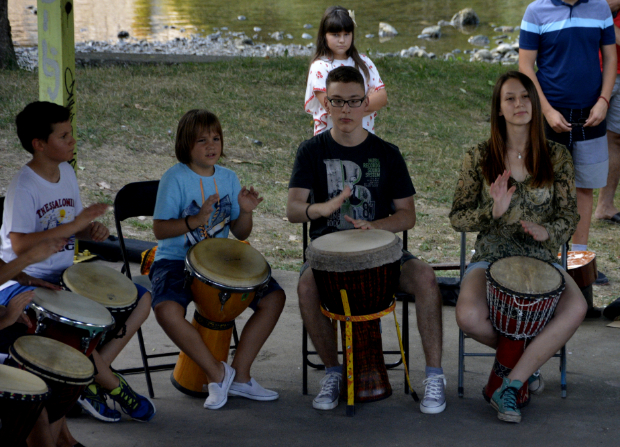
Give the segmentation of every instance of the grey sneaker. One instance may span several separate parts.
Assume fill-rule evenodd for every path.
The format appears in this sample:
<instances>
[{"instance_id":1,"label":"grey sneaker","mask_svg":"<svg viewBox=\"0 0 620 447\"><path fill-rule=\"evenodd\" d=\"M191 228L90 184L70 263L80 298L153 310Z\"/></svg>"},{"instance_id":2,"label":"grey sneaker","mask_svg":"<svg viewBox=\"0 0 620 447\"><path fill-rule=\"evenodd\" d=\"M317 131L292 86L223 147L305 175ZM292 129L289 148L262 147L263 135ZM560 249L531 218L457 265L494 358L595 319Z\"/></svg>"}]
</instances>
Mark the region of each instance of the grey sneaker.
<instances>
[{"instance_id":1,"label":"grey sneaker","mask_svg":"<svg viewBox=\"0 0 620 447\"><path fill-rule=\"evenodd\" d=\"M536 395L541 395L545 387L544 381L542 376L540 370L537 370L528 380L528 388L530 393Z\"/></svg>"},{"instance_id":2,"label":"grey sneaker","mask_svg":"<svg viewBox=\"0 0 620 447\"><path fill-rule=\"evenodd\" d=\"M445 389L446 381L444 374L438 375L434 374L426 378L423 382L425 386L425 394L420 404L420 409L423 414L437 414L443 412L446 407Z\"/></svg>"},{"instance_id":3,"label":"grey sneaker","mask_svg":"<svg viewBox=\"0 0 620 447\"><path fill-rule=\"evenodd\" d=\"M340 390L340 386L342 379L342 373L327 373L320 383L322 387L320 393L313 399L313 408L321 410L330 410L338 406Z\"/></svg>"},{"instance_id":4,"label":"grey sneaker","mask_svg":"<svg viewBox=\"0 0 620 447\"><path fill-rule=\"evenodd\" d=\"M237 382L233 381L228 392L228 396L240 396L248 399L260 401L271 401L279 398L279 394L274 391L266 389L256 382L254 378L251 377L250 384Z\"/></svg>"}]
</instances>

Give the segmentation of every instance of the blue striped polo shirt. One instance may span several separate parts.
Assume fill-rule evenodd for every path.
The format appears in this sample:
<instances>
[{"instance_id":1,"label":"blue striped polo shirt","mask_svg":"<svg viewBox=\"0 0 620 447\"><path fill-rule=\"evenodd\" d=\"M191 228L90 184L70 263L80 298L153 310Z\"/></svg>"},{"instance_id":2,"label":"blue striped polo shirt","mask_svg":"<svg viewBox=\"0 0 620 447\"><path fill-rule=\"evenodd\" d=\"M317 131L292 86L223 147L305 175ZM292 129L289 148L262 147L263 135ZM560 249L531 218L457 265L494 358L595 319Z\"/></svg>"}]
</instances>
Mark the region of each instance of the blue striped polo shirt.
<instances>
[{"instance_id":1,"label":"blue striped polo shirt","mask_svg":"<svg viewBox=\"0 0 620 447\"><path fill-rule=\"evenodd\" d=\"M611 12L606 0L579 0L572 6L560 0L536 0L528 6L522 20L519 43L522 50L537 50L537 78L547 99L552 106L575 109L590 107L597 101L602 85L602 77L598 56L599 46L616 44Z\"/></svg>"}]
</instances>

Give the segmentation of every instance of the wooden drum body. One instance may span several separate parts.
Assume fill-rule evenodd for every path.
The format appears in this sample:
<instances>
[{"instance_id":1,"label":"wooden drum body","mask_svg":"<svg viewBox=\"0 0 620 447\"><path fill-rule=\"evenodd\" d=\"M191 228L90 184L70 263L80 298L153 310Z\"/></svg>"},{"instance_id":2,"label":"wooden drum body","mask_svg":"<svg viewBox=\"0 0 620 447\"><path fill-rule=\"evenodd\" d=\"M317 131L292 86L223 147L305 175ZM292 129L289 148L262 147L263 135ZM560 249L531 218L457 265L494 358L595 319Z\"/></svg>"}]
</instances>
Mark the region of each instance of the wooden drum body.
<instances>
[{"instance_id":1,"label":"wooden drum body","mask_svg":"<svg viewBox=\"0 0 620 447\"><path fill-rule=\"evenodd\" d=\"M565 279L555 266L537 259L520 256L515 256L498 260L491 264L486 272L487 282L487 300L490 313L489 317L495 329L500 333L495 360L488 382L483 391L485 399L490 400L495 390L501 387L503 378L509 375L518 362L526 347L527 342L536 336L544 327L551 318L561 294L565 287ZM523 407L530 401L527 381L517 394L517 407Z\"/></svg>"},{"instance_id":2,"label":"wooden drum body","mask_svg":"<svg viewBox=\"0 0 620 447\"><path fill-rule=\"evenodd\" d=\"M271 277L271 270L264 258L258 251L249 245L232 239L214 238L204 240L189 249L185 260L186 270L196 309L192 323L200 334L203 341L216 360L227 362L235 318L249 306L257 293L262 293ZM174 386L183 393L194 396L204 397L208 395L207 387L208 383L207 376L199 366L182 351L171 377Z\"/></svg>"},{"instance_id":3,"label":"wooden drum body","mask_svg":"<svg viewBox=\"0 0 620 447\"><path fill-rule=\"evenodd\" d=\"M309 264L312 269L321 298L322 306L332 314L345 315L341 293L341 289L346 291L351 315L356 316L370 315L386 310L392 303L399 284L400 268L400 260L402 256L402 242L392 233L381 230L349 230L325 235L311 242L306 253ZM352 323L354 402L371 402L389 397L392 392L384 360L379 319L373 319L368 321ZM344 322L341 322L342 346L346 346ZM347 387L341 386L341 397L347 397Z\"/></svg>"},{"instance_id":4,"label":"wooden drum body","mask_svg":"<svg viewBox=\"0 0 620 447\"><path fill-rule=\"evenodd\" d=\"M125 323L137 305L137 288L129 278L121 273L109 267L100 264L84 263L78 263L66 269L62 276L62 285L72 292L87 298L105 307L116 321L114 329L107 331L100 343L103 344L116 336L123 337L126 331Z\"/></svg>"},{"instance_id":5,"label":"wooden drum body","mask_svg":"<svg viewBox=\"0 0 620 447\"><path fill-rule=\"evenodd\" d=\"M50 394L47 386L43 380L31 373L5 365L0 364L0 438L4 446L26 446L26 440L42 410L45 402L49 398Z\"/></svg>"},{"instance_id":6,"label":"wooden drum body","mask_svg":"<svg viewBox=\"0 0 620 447\"><path fill-rule=\"evenodd\" d=\"M74 405L84 389L93 380L94 368L89 359L79 351L61 342L44 337L34 336L23 336L16 341L10 349L11 360L20 368L38 376L45 381L51 392L51 397L44 403L48 413L49 422L52 423L65 415L70 408Z\"/></svg>"},{"instance_id":7,"label":"wooden drum body","mask_svg":"<svg viewBox=\"0 0 620 447\"><path fill-rule=\"evenodd\" d=\"M60 341L78 350L88 356L95 349L105 332L114 327L114 319L105 307L87 298L68 291L56 291L44 288L38 288L34 290L35 295L27 311L29 317L33 325L29 332Z\"/></svg>"}]
</instances>

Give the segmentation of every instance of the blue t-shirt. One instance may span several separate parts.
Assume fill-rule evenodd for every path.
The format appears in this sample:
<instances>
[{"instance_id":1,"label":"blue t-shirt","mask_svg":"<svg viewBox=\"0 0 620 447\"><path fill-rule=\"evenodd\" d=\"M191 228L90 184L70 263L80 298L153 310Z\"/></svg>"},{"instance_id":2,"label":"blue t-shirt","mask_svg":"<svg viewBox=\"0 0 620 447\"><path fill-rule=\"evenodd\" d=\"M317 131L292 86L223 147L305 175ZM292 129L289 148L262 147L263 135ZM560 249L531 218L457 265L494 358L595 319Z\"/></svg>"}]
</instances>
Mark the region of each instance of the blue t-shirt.
<instances>
[{"instance_id":1,"label":"blue t-shirt","mask_svg":"<svg viewBox=\"0 0 620 447\"><path fill-rule=\"evenodd\" d=\"M615 36L610 8L605 0L579 0L572 6L560 0L536 0L528 6L522 20L519 44L521 49L538 51L536 63L538 67L537 77L546 98L553 107L577 109L590 107L596 103L602 87L602 77L598 55L600 46L615 44Z\"/></svg>"},{"instance_id":2,"label":"blue t-shirt","mask_svg":"<svg viewBox=\"0 0 620 447\"><path fill-rule=\"evenodd\" d=\"M203 202L203 197L201 189L201 180L205 200L216 191L214 181L215 179L220 197L220 201L214 205L214 211L207 226L201 226L183 235L158 241L158 246L154 262L161 259L176 260L184 260L188 249L193 245L206 238L218 237L227 238L230 228L229 224L238 218L240 213L238 198L241 187L237 176L233 171L216 165L214 175L210 177L204 177L197 174L184 164L178 163L165 172L159 184L155 209L153 219L166 220L183 218L188 215L194 215L198 213Z\"/></svg>"}]
</instances>

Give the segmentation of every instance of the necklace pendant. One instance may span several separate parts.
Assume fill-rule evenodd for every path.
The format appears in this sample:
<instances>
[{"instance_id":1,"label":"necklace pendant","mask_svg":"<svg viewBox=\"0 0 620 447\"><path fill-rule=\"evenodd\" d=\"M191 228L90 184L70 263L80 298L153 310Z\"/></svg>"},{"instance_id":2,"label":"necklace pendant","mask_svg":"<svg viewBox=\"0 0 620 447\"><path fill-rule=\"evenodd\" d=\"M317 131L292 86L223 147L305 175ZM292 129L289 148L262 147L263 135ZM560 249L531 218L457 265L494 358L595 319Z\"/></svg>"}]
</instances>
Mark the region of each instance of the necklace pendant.
<instances>
[{"instance_id":1,"label":"necklace pendant","mask_svg":"<svg viewBox=\"0 0 620 447\"><path fill-rule=\"evenodd\" d=\"M518 155L518 159L522 159L522 156L520 152Z\"/></svg>"}]
</instances>

